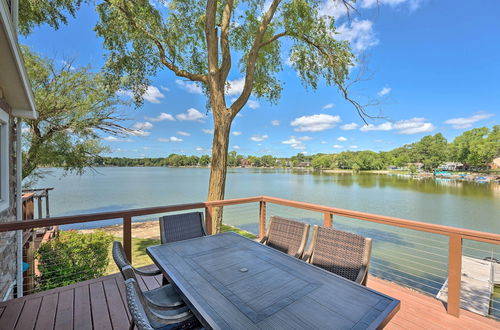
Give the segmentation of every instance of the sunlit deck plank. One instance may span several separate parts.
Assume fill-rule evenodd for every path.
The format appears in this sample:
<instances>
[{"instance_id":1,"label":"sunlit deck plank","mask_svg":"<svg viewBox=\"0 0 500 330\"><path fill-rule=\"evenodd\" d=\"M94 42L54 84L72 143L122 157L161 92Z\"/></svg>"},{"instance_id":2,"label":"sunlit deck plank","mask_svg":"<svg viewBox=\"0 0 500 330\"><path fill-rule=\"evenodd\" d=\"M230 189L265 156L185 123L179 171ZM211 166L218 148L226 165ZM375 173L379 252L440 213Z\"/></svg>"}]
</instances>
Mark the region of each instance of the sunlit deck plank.
<instances>
[{"instance_id":1,"label":"sunlit deck plank","mask_svg":"<svg viewBox=\"0 0 500 330\"><path fill-rule=\"evenodd\" d=\"M32 319L24 319L24 312L37 310L35 305L39 305L35 328L40 329L52 329L56 323L65 320L64 324L69 325L73 319L73 329L89 329L93 326L97 329L109 328L122 329L128 325L130 317L126 304L125 292L121 275L117 274L97 279L79 283L66 287L47 291L2 303L0 303L0 329L15 329L17 323L18 329L28 328L32 329ZM368 283L369 287L398 299L401 301L401 308L385 329L496 329L500 329L500 322L461 309L460 319L447 314L444 304L439 300L393 283L370 276ZM161 275L153 280L141 281L143 286L151 289L160 285L161 281ZM72 295L74 299L70 309L63 301L68 301ZM24 321L30 327L23 327ZM93 321L104 322L91 324Z\"/></svg>"}]
</instances>

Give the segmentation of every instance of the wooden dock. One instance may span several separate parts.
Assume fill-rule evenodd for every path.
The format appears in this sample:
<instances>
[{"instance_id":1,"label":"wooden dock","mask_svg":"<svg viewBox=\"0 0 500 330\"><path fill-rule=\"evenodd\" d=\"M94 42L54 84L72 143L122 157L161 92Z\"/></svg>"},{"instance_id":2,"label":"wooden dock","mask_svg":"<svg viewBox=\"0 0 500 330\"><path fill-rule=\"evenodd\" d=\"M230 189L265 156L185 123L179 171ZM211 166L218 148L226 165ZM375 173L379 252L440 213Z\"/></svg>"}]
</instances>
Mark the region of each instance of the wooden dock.
<instances>
[{"instance_id":1,"label":"wooden dock","mask_svg":"<svg viewBox=\"0 0 500 330\"><path fill-rule=\"evenodd\" d=\"M462 256L461 303L461 308L465 309L478 314L486 316L489 314L491 298L494 288L494 284L500 282L500 265L491 261L483 260L466 256ZM436 297L436 298L445 302L447 301L448 284L446 280Z\"/></svg>"}]
</instances>

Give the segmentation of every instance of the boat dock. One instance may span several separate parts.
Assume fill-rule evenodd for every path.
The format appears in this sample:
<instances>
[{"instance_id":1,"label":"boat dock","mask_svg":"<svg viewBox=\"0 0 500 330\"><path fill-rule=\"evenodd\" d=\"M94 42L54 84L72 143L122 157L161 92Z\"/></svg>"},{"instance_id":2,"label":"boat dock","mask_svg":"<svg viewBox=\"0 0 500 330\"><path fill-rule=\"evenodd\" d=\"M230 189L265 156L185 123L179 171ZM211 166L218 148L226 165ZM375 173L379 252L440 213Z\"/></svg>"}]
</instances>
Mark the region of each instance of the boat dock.
<instances>
[{"instance_id":1,"label":"boat dock","mask_svg":"<svg viewBox=\"0 0 500 330\"><path fill-rule=\"evenodd\" d=\"M491 298L495 284L500 284L500 264L486 260L479 259L466 256L462 256L461 303L462 308L481 315L485 316L489 314ZM446 280L436 297L445 302L447 301L448 283Z\"/></svg>"}]
</instances>

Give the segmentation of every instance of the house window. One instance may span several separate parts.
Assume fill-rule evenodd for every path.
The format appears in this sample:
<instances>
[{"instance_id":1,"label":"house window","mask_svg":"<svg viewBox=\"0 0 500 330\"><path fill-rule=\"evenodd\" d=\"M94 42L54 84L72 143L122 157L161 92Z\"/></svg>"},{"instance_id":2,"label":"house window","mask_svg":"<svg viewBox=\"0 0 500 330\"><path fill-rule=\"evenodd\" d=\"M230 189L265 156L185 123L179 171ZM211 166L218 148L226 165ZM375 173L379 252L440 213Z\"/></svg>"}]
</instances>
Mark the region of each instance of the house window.
<instances>
[{"instance_id":1,"label":"house window","mask_svg":"<svg viewBox=\"0 0 500 330\"><path fill-rule=\"evenodd\" d=\"M0 211L6 210L9 206L9 144L9 138L8 134L9 130L8 128L9 116L7 113L0 109Z\"/></svg>"}]
</instances>

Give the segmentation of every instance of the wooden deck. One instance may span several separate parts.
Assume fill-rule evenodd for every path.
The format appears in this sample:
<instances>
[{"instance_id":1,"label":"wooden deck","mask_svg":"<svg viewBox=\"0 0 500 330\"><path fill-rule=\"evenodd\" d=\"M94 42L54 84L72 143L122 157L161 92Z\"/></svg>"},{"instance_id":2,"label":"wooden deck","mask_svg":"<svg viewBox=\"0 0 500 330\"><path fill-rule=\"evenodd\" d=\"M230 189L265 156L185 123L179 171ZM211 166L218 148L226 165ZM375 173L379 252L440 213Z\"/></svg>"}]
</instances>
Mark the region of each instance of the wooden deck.
<instances>
[{"instance_id":1,"label":"wooden deck","mask_svg":"<svg viewBox=\"0 0 500 330\"><path fill-rule=\"evenodd\" d=\"M0 303L0 329L79 329L128 329L130 316L126 306L124 285L120 274L115 274L61 288L55 289ZM388 329L500 329L500 322L462 310L460 318L456 318L447 314L443 303L436 299L386 281L370 277L367 286L401 300L401 309L386 327ZM161 276L154 278L140 278L140 285L144 290L158 287L161 282Z\"/></svg>"}]
</instances>

